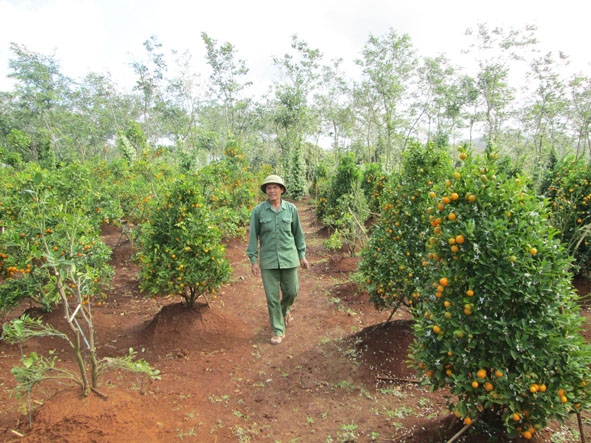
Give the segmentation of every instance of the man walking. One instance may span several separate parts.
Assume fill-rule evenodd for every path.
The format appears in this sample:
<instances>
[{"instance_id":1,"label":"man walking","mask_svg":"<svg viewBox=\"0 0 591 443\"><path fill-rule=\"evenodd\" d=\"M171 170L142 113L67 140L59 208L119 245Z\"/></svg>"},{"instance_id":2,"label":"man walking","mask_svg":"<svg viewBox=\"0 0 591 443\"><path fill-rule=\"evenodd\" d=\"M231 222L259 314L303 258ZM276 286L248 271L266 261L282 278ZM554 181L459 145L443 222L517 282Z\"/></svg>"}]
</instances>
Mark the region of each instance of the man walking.
<instances>
[{"instance_id":1,"label":"man walking","mask_svg":"<svg viewBox=\"0 0 591 443\"><path fill-rule=\"evenodd\" d=\"M283 200L282 196L287 190L280 176L274 175L269 175L261 186L262 192L266 193L268 198L253 209L251 215L249 240L247 250L247 254L252 265L252 272L254 276L262 276L263 285L266 297L270 323L273 333L271 340L271 344L280 344L285 336L285 328L292 320L289 310L297 297L299 288L298 271L298 266L308 269L310 265L306 259L306 246L297 208L293 204Z\"/></svg>"}]
</instances>

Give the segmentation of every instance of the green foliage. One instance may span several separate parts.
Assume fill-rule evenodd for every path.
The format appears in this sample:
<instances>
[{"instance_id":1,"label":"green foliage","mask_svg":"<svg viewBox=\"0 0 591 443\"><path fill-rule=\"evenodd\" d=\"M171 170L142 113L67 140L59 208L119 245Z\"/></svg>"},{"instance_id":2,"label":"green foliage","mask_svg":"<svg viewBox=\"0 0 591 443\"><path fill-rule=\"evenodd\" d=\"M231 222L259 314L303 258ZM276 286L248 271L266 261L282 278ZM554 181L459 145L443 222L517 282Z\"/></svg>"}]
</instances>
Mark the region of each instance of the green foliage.
<instances>
[{"instance_id":1,"label":"green foliage","mask_svg":"<svg viewBox=\"0 0 591 443\"><path fill-rule=\"evenodd\" d=\"M34 387L46 380L65 380L84 385L86 377L81 377L68 369L58 366L59 361L54 352L50 350L49 357L38 355L35 351L21 358L21 365L13 367L11 371L17 383L12 393L25 405L27 414L31 409L30 396ZM50 337L56 337L64 340L71 344L69 337L62 332L43 322L41 318L32 318L26 314L3 325L2 340L12 344L22 343L31 338ZM159 378L159 371L153 368L143 360L135 360L136 353L131 347L128 355L121 357L105 357L100 361L98 369L100 373L110 370L123 370L154 379Z\"/></svg>"},{"instance_id":2,"label":"green foliage","mask_svg":"<svg viewBox=\"0 0 591 443\"><path fill-rule=\"evenodd\" d=\"M329 175L329 171L326 162L323 162L316 165L312 175L312 183L309 192L312 197L317 198L325 187L328 180Z\"/></svg>"},{"instance_id":3,"label":"green foliage","mask_svg":"<svg viewBox=\"0 0 591 443\"><path fill-rule=\"evenodd\" d=\"M244 233L250 217L250 211L255 204L255 193L260 194L260 190L253 175L249 169L243 152L234 141L230 141L225 150L223 159L212 163L202 169L196 174L197 186L209 207L214 210L217 223L225 238L235 237Z\"/></svg>"},{"instance_id":4,"label":"green foliage","mask_svg":"<svg viewBox=\"0 0 591 443\"><path fill-rule=\"evenodd\" d=\"M451 170L451 159L447 149L430 144L425 146L418 144L411 144L404 153L401 172L399 176L392 175L381 196L382 202L382 211L373 228L369 243L363 251L358 276L370 294L370 300L377 309L391 309L393 314L400 305L409 305L411 301L419 296L422 282L429 274L430 269L427 265L426 242L429 234L427 208L430 202L429 194L434 184Z\"/></svg>"},{"instance_id":5,"label":"green foliage","mask_svg":"<svg viewBox=\"0 0 591 443\"><path fill-rule=\"evenodd\" d=\"M331 219L325 218L325 223L335 228L335 231L331 237L338 237L342 246L346 246L351 256L355 255L358 248L363 247L367 239L365 223L369 217L369 210L359 182L353 183L353 185L350 193L342 195L337 201L333 213L339 214L339 219ZM333 238L333 244L337 239Z\"/></svg>"},{"instance_id":6,"label":"green foliage","mask_svg":"<svg viewBox=\"0 0 591 443\"><path fill-rule=\"evenodd\" d=\"M369 210L375 214L379 214L381 212L382 200L382 195L388 182L388 178L383 168L381 163L370 163L364 166L363 175L361 182L361 186L369 207Z\"/></svg>"},{"instance_id":7,"label":"green foliage","mask_svg":"<svg viewBox=\"0 0 591 443\"><path fill-rule=\"evenodd\" d=\"M432 230L429 242L429 259L434 269L414 307L416 340L412 347L412 359L432 389L449 388L448 406L459 416L473 419L478 416L480 426L503 427L509 436L531 437L531 433L546 426L548 419L565 419L571 412L589 407L591 399L589 368L591 361L591 349L580 334L582 321L576 306L576 296L571 285L570 258L550 223L548 207L530 189L526 178L509 176L499 169L495 154L475 159L466 151L460 155L465 160L447 180L434 186L436 211L430 213Z\"/></svg>"},{"instance_id":8,"label":"green foliage","mask_svg":"<svg viewBox=\"0 0 591 443\"><path fill-rule=\"evenodd\" d=\"M140 394L144 394L144 385L146 380L160 380L160 371L152 367L149 363L142 359L136 359L138 353L133 348L129 348L127 355L120 357L105 357L100 361L101 372L105 372L109 370L123 370L135 374L138 381Z\"/></svg>"},{"instance_id":9,"label":"green foliage","mask_svg":"<svg viewBox=\"0 0 591 443\"><path fill-rule=\"evenodd\" d=\"M208 206L199 189L199 182L194 176L181 177L172 184L169 191L158 204L154 205L140 236L138 257L141 265L141 289L154 296L181 296L189 308L193 308L198 297L214 292L230 278L231 269L225 257L225 248L221 241L222 235L214 209Z\"/></svg>"},{"instance_id":10,"label":"green foliage","mask_svg":"<svg viewBox=\"0 0 591 443\"><path fill-rule=\"evenodd\" d=\"M348 247L349 252L353 255L358 248L363 246L366 240L365 223L369 217L369 210L361 183L362 171L355 163L355 158L353 154L347 154L340 159L335 175L327 186L320 190L316 211L317 218L321 220L323 224L338 231L339 241Z\"/></svg>"},{"instance_id":11,"label":"green foliage","mask_svg":"<svg viewBox=\"0 0 591 443\"><path fill-rule=\"evenodd\" d=\"M388 178L381 163L371 163L365 165L361 185L370 210L376 214L381 212L382 200L382 195L387 184Z\"/></svg>"},{"instance_id":12,"label":"green foliage","mask_svg":"<svg viewBox=\"0 0 591 443\"><path fill-rule=\"evenodd\" d=\"M330 184L319 196L319 203L317 209L317 217L326 225L332 227L338 227L338 221L344 215L341 197L351 194L355 185L360 185L360 181L362 176L362 172L355 162L355 157L352 153L343 156L339 159L339 163L335 175L330 182Z\"/></svg>"},{"instance_id":13,"label":"green foliage","mask_svg":"<svg viewBox=\"0 0 591 443\"><path fill-rule=\"evenodd\" d=\"M290 169L288 177L289 188L288 189L288 195L296 200L300 200L304 195L306 183L306 167L301 144L299 144L293 148L291 153L292 157L290 164Z\"/></svg>"},{"instance_id":14,"label":"green foliage","mask_svg":"<svg viewBox=\"0 0 591 443\"><path fill-rule=\"evenodd\" d=\"M60 290L64 291L66 296L79 297L88 304L94 297L101 297L102 290L110 281L113 271L108 262L112 251L100 240L99 225L93 219L92 194L81 176L71 174L76 168L66 168L50 173L41 169L29 167L26 171L5 177L4 193L0 202L0 214L5 230L0 239L0 271L2 278L0 285L0 307L7 308L26 298L36 301L49 311L62 301ZM90 215L83 212L82 207L88 205L91 209ZM65 284L61 290L59 284Z\"/></svg>"},{"instance_id":15,"label":"green foliage","mask_svg":"<svg viewBox=\"0 0 591 443\"><path fill-rule=\"evenodd\" d=\"M0 306L4 308L10 307L27 298L32 299L49 311L60 305L71 335L45 327L29 328L30 324L22 324L14 330L21 335L17 337L20 342L32 334L37 336L58 335L68 342L75 355L80 373L80 383L85 396L98 382L96 351L92 311L92 305L98 298L101 303L103 289L108 285L114 271L109 265L111 250L100 240L99 225L93 218L96 212L95 199L87 169L70 166L50 172L34 166L27 167L24 171L1 177L8 186L2 187L2 220L5 226L4 231L0 237L0 270L2 277L0 284ZM82 341L87 349L87 354L82 354ZM91 380L87 376L87 366L90 366ZM49 361L38 360L45 365Z\"/></svg>"},{"instance_id":16,"label":"green foliage","mask_svg":"<svg viewBox=\"0 0 591 443\"><path fill-rule=\"evenodd\" d=\"M591 271L591 166L581 159L566 157L557 163L549 175L549 184L546 190L546 195L551 201L551 215L552 225L559 230L561 239L575 259L577 271L585 275Z\"/></svg>"},{"instance_id":17,"label":"green foliage","mask_svg":"<svg viewBox=\"0 0 591 443\"><path fill-rule=\"evenodd\" d=\"M31 141L29 136L23 132L17 129L12 129L7 137L8 148L12 151L22 156L28 152Z\"/></svg>"}]
</instances>

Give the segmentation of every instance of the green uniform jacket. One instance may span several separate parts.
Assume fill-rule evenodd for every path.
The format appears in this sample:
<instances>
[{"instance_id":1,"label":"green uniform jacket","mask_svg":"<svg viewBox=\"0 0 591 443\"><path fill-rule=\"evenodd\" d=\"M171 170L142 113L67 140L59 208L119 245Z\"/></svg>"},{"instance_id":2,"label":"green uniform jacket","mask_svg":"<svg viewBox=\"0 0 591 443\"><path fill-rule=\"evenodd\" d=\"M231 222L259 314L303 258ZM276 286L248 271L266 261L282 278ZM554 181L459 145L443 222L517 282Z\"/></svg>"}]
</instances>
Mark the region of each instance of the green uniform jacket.
<instances>
[{"instance_id":1,"label":"green uniform jacket","mask_svg":"<svg viewBox=\"0 0 591 443\"><path fill-rule=\"evenodd\" d=\"M251 214L249 240L247 250L247 254L252 264L256 263L259 253L258 247L260 242L260 261L259 265L261 269L284 269L298 267L301 259L305 258L306 246L297 208L291 203L281 199L281 205L276 212L268 200L254 207Z\"/></svg>"}]
</instances>

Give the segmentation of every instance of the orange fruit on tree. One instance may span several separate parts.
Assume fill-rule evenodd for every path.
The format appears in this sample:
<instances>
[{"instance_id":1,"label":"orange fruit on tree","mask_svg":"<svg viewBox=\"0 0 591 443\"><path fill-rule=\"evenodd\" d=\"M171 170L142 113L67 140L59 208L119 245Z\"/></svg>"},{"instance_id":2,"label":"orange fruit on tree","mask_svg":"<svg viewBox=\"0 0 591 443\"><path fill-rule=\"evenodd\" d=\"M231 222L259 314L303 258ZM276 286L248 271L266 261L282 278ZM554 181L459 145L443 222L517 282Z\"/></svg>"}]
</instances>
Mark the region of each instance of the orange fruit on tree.
<instances>
[{"instance_id":1,"label":"orange fruit on tree","mask_svg":"<svg viewBox=\"0 0 591 443\"><path fill-rule=\"evenodd\" d=\"M439 284L444 287L448 285L448 279L446 277L442 277L441 279L440 277Z\"/></svg>"},{"instance_id":2,"label":"orange fruit on tree","mask_svg":"<svg viewBox=\"0 0 591 443\"><path fill-rule=\"evenodd\" d=\"M459 196L457 193L453 192L451 195L451 200L458 200Z\"/></svg>"},{"instance_id":3,"label":"orange fruit on tree","mask_svg":"<svg viewBox=\"0 0 591 443\"><path fill-rule=\"evenodd\" d=\"M476 389L480 386L479 385L478 381L473 381L471 384L472 388Z\"/></svg>"},{"instance_id":4,"label":"orange fruit on tree","mask_svg":"<svg viewBox=\"0 0 591 443\"><path fill-rule=\"evenodd\" d=\"M538 255L537 254L537 248L533 247L531 247L529 251L532 256Z\"/></svg>"},{"instance_id":5,"label":"orange fruit on tree","mask_svg":"<svg viewBox=\"0 0 591 443\"><path fill-rule=\"evenodd\" d=\"M474 296L474 291L471 289L470 289L466 291L466 295L470 297Z\"/></svg>"},{"instance_id":6,"label":"orange fruit on tree","mask_svg":"<svg viewBox=\"0 0 591 443\"><path fill-rule=\"evenodd\" d=\"M457 235L455 239L457 244L463 244L465 241L465 239L463 235L459 234L460 235Z\"/></svg>"},{"instance_id":7,"label":"orange fruit on tree","mask_svg":"<svg viewBox=\"0 0 591 443\"><path fill-rule=\"evenodd\" d=\"M512 418L513 420L517 422L521 420L521 416L517 413L513 413Z\"/></svg>"},{"instance_id":8,"label":"orange fruit on tree","mask_svg":"<svg viewBox=\"0 0 591 443\"><path fill-rule=\"evenodd\" d=\"M486 378L487 374L487 371L485 369L481 369L477 371L477 376L480 378Z\"/></svg>"},{"instance_id":9,"label":"orange fruit on tree","mask_svg":"<svg viewBox=\"0 0 591 443\"><path fill-rule=\"evenodd\" d=\"M455 213L451 213L448 215L448 219L451 221L457 220L456 219L457 217Z\"/></svg>"},{"instance_id":10,"label":"orange fruit on tree","mask_svg":"<svg viewBox=\"0 0 591 443\"><path fill-rule=\"evenodd\" d=\"M449 204L451 201L449 197L445 196L442 199L442 203L445 204Z\"/></svg>"},{"instance_id":11,"label":"orange fruit on tree","mask_svg":"<svg viewBox=\"0 0 591 443\"><path fill-rule=\"evenodd\" d=\"M441 328L439 326L435 325L434 327L433 325L433 329L432 327L434 333L439 334L441 333Z\"/></svg>"},{"instance_id":12,"label":"orange fruit on tree","mask_svg":"<svg viewBox=\"0 0 591 443\"><path fill-rule=\"evenodd\" d=\"M522 437L527 440L530 440L532 438L532 434L529 430L522 432Z\"/></svg>"},{"instance_id":13,"label":"orange fruit on tree","mask_svg":"<svg viewBox=\"0 0 591 443\"><path fill-rule=\"evenodd\" d=\"M494 388L494 387L491 382L486 382L484 385L485 389L487 392L491 392Z\"/></svg>"},{"instance_id":14,"label":"orange fruit on tree","mask_svg":"<svg viewBox=\"0 0 591 443\"><path fill-rule=\"evenodd\" d=\"M495 376L498 378L500 378L504 375L503 374L500 370L496 370L495 372Z\"/></svg>"},{"instance_id":15,"label":"orange fruit on tree","mask_svg":"<svg viewBox=\"0 0 591 443\"><path fill-rule=\"evenodd\" d=\"M463 422L466 426L470 426L472 423L472 419L469 417L465 417Z\"/></svg>"}]
</instances>

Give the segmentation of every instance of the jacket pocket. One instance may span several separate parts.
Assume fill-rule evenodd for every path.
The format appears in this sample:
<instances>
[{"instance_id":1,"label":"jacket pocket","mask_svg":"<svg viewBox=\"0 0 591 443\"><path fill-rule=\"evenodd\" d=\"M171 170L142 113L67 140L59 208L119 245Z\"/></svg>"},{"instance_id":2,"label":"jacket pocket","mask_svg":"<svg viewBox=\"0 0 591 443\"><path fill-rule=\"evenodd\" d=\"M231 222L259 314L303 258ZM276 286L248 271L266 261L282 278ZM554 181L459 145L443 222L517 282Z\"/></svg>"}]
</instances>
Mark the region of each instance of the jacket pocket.
<instances>
[{"instance_id":1,"label":"jacket pocket","mask_svg":"<svg viewBox=\"0 0 591 443\"><path fill-rule=\"evenodd\" d=\"M272 219L270 218L260 218L259 221L260 231L263 232L268 232L268 231L272 230Z\"/></svg>"},{"instance_id":2,"label":"jacket pocket","mask_svg":"<svg viewBox=\"0 0 591 443\"><path fill-rule=\"evenodd\" d=\"M287 217L287 216L282 218L282 229L291 231L292 216L291 218L291 216Z\"/></svg>"}]
</instances>

